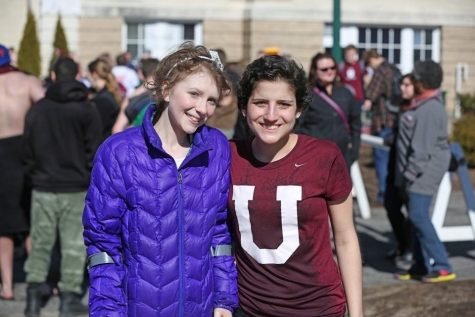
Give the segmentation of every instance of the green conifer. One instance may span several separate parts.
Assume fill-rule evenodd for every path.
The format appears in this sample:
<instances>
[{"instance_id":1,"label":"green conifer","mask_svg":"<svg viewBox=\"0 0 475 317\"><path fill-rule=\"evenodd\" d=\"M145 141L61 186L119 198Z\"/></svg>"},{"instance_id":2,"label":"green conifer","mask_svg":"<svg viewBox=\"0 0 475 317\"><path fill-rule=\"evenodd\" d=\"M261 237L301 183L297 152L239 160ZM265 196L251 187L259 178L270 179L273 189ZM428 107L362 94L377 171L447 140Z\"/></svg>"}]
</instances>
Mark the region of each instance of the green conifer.
<instances>
[{"instance_id":1,"label":"green conifer","mask_svg":"<svg viewBox=\"0 0 475 317\"><path fill-rule=\"evenodd\" d=\"M59 56L69 56L69 52L67 40L63 26L62 27L61 15L58 15L53 45L53 53L52 57L50 61L50 67L55 61Z\"/></svg>"},{"instance_id":2,"label":"green conifer","mask_svg":"<svg viewBox=\"0 0 475 317\"><path fill-rule=\"evenodd\" d=\"M40 49L39 42L36 29L36 22L33 13L30 8L28 8L27 17L27 21L24 29L22 38L20 43L20 47L18 53L18 68L35 76L39 77L41 72L41 66Z\"/></svg>"}]
</instances>

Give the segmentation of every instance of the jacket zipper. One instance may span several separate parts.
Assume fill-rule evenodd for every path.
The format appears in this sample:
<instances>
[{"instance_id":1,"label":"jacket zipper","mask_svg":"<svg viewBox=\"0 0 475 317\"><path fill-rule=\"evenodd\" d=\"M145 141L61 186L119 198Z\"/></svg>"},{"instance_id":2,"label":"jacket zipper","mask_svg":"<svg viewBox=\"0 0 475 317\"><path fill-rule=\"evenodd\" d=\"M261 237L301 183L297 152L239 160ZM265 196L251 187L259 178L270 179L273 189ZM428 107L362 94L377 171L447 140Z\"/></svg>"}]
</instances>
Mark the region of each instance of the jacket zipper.
<instances>
[{"instance_id":1,"label":"jacket zipper","mask_svg":"<svg viewBox=\"0 0 475 317\"><path fill-rule=\"evenodd\" d=\"M178 185L179 189L178 198L178 227L179 249L179 316L184 316L184 291L185 293L184 286L184 237L183 239L184 231L184 224L183 199L182 176L182 172L178 170Z\"/></svg>"}]
</instances>

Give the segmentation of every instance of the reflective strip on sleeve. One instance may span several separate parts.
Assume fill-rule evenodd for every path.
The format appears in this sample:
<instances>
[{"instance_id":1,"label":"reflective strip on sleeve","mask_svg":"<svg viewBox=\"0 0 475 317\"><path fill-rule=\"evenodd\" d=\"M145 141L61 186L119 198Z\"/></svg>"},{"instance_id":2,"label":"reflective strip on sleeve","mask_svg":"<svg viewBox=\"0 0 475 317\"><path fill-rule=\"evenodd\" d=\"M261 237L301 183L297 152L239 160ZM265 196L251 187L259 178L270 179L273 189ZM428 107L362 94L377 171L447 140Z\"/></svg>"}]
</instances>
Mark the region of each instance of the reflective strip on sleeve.
<instances>
[{"instance_id":1,"label":"reflective strip on sleeve","mask_svg":"<svg viewBox=\"0 0 475 317\"><path fill-rule=\"evenodd\" d=\"M211 256L231 256L232 254L232 246L230 245L218 245L215 247L211 247Z\"/></svg>"},{"instance_id":2,"label":"reflective strip on sleeve","mask_svg":"<svg viewBox=\"0 0 475 317\"><path fill-rule=\"evenodd\" d=\"M89 269L95 266L103 264L111 264L115 263L112 257L111 257L105 252L100 252L94 254L89 257L87 262L88 264L87 268Z\"/></svg>"}]
</instances>

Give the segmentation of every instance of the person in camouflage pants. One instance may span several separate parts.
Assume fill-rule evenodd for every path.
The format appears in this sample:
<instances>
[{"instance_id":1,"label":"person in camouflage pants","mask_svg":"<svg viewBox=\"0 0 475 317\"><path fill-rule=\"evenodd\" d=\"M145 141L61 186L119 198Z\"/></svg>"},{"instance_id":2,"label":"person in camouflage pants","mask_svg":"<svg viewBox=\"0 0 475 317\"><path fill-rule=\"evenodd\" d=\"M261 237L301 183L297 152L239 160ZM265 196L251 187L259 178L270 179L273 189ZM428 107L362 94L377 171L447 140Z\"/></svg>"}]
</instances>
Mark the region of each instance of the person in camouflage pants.
<instances>
[{"instance_id":1,"label":"person in camouflage pants","mask_svg":"<svg viewBox=\"0 0 475 317\"><path fill-rule=\"evenodd\" d=\"M58 227L62 259L61 262L61 279L58 285L62 292L81 293L81 286L83 279L85 260L85 247L83 242L82 233L83 230L81 221L84 208L85 191L74 193L63 193L43 192L34 190L32 196L31 220L33 224L31 230L31 234L34 238L32 241L32 251L25 265L25 269L28 273L27 278L27 283L40 283L45 281L49 268L52 249L56 239L56 231Z\"/></svg>"}]
</instances>

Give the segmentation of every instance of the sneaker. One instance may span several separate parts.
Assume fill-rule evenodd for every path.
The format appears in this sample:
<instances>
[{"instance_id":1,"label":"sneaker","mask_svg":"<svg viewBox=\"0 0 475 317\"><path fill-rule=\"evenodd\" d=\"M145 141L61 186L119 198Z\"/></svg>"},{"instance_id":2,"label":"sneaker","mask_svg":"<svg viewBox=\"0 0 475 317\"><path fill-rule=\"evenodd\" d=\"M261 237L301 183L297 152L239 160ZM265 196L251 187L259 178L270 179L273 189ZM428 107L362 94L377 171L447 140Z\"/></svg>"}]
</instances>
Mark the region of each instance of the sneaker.
<instances>
[{"instance_id":1,"label":"sneaker","mask_svg":"<svg viewBox=\"0 0 475 317\"><path fill-rule=\"evenodd\" d=\"M434 271L427 274L422 277L422 281L426 283L433 283L446 282L451 281L456 279L456 274L452 272L450 272L446 270L441 270L437 271Z\"/></svg>"},{"instance_id":2,"label":"sneaker","mask_svg":"<svg viewBox=\"0 0 475 317\"><path fill-rule=\"evenodd\" d=\"M410 269L411 270L402 270L398 271L394 274L394 278L398 280L404 281L413 280L421 280L425 273L420 273Z\"/></svg>"},{"instance_id":3,"label":"sneaker","mask_svg":"<svg viewBox=\"0 0 475 317\"><path fill-rule=\"evenodd\" d=\"M405 281L409 280L413 277L412 276L408 270L403 270L399 271L394 274L394 278L398 280Z\"/></svg>"}]
</instances>

